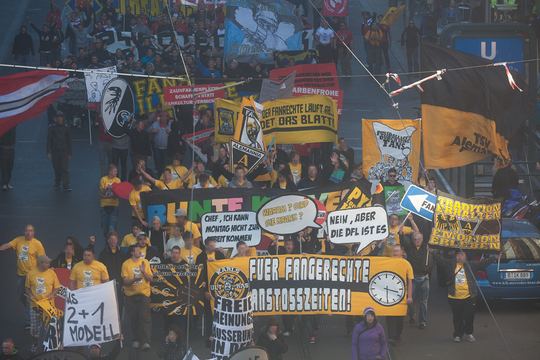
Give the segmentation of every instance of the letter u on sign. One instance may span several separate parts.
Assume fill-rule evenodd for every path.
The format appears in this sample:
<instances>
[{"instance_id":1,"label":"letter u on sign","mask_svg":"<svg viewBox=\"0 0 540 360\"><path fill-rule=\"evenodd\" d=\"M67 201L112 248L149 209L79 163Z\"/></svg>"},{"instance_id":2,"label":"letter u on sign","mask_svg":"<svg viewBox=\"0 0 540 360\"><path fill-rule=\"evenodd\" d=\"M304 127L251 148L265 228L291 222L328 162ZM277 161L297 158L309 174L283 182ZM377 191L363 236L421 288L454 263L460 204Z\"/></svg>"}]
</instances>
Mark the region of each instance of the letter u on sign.
<instances>
[{"instance_id":1,"label":"letter u on sign","mask_svg":"<svg viewBox=\"0 0 540 360\"><path fill-rule=\"evenodd\" d=\"M488 56L486 47L487 43L486 41L482 41L481 44L481 57L488 60L494 60L496 56L496 47L497 43L494 41L490 41L490 52Z\"/></svg>"}]
</instances>

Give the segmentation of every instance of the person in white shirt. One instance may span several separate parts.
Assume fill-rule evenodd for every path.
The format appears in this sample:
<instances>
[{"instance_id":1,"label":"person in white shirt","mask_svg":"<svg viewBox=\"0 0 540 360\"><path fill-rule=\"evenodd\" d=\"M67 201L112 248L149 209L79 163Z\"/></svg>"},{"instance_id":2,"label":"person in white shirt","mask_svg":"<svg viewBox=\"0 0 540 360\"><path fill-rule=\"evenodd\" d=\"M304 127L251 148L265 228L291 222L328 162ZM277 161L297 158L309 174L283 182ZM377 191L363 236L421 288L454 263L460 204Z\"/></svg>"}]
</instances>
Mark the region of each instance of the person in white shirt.
<instances>
[{"instance_id":1,"label":"person in white shirt","mask_svg":"<svg viewBox=\"0 0 540 360\"><path fill-rule=\"evenodd\" d=\"M170 232L171 234L165 245L165 258L170 259L171 257L172 249L175 247L183 248L185 244L185 243L180 233L179 228L177 225L171 225L170 228Z\"/></svg>"},{"instance_id":2,"label":"person in white shirt","mask_svg":"<svg viewBox=\"0 0 540 360\"><path fill-rule=\"evenodd\" d=\"M335 34L333 30L329 28L327 21L323 20L320 27L316 30L315 34L315 38L317 42L317 47L319 54L319 63L327 63L334 62L335 38Z\"/></svg>"}]
</instances>

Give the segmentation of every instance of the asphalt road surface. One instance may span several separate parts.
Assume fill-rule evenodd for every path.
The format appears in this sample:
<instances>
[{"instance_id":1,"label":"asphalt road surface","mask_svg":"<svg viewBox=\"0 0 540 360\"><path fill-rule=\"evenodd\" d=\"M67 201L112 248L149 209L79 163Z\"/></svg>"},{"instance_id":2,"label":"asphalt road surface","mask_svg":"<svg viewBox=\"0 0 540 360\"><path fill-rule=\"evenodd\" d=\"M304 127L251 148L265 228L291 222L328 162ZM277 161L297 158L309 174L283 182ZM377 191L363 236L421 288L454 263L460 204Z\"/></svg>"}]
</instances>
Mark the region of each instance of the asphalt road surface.
<instances>
[{"instance_id":1,"label":"asphalt road surface","mask_svg":"<svg viewBox=\"0 0 540 360\"><path fill-rule=\"evenodd\" d=\"M71 170L73 193L56 192L53 188L52 168L45 154L47 119L42 116L18 126L15 167L13 180L14 190L0 193L0 242L5 242L22 233L25 223L35 224L38 237L44 244L50 257L57 255L67 235L75 235L85 244L89 235L98 235L98 250L104 245L100 236L97 184L100 175L98 146L90 146L87 127L73 130L74 148ZM391 347L390 355L391 359L488 359L492 360L523 359L540 359L540 304L533 302L510 302L493 304L491 313L485 308L477 313L475 324L476 343L451 343L452 326L449 307L446 301L445 290L438 287L433 279L431 286L428 326L424 331L406 324L401 344ZM339 132L354 146L359 157L361 145L361 118L396 118L396 112L385 95L370 78L366 77L359 64L355 63L352 70L356 77L341 80L345 93L344 110ZM345 320L343 316L324 316L317 344L308 345L301 329L287 339L290 348L284 359L350 359L350 339L345 333ZM28 348L28 337L24 335L22 319L23 307L15 297L15 258L12 252L0 253L0 290L0 338L14 337L24 354ZM1 47L5 63L10 61L6 53L21 22L28 17L40 26L49 5L47 0L1 1L0 6L0 22L9 25L3 28ZM379 0L351 1L352 19L358 19L361 10L383 12L386 6ZM121 355L122 359L138 357L146 359L156 359L155 349L164 337L157 317L153 333L154 349L144 354L135 354L125 349ZM404 118L418 116L418 98L412 93L398 99L401 114ZM403 71L403 53L395 40L392 45L392 67L394 71ZM209 356L201 337L194 333L192 346L201 359ZM354 49L361 59L365 58L358 34L360 22L350 21L355 37ZM129 224L129 209L123 203L120 227L122 233L127 233ZM393 39L398 39L403 25L401 21L393 28ZM265 323L263 318L257 323Z\"/></svg>"}]
</instances>

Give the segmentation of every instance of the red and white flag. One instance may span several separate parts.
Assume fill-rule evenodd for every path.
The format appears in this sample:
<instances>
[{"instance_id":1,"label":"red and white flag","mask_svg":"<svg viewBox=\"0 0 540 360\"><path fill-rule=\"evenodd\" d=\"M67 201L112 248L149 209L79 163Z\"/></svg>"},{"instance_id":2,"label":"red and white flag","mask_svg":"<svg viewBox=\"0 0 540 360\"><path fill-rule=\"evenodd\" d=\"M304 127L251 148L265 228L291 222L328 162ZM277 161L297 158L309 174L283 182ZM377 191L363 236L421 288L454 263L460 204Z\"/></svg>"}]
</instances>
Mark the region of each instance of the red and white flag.
<instances>
[{"instance_id":1,"label":"red and white flag","mask_svg":"<svg viewBox=\"0 0 540 360\"><path fill-rule=\"evenodd\" d=\"M348 0L324 0L323 9L323 16L338 17L348 16Z\"/></svg>"},{"instance_id":2,"label":"red and white flag","mask_svg":"<svg viewBox=\"0 0 540 360\"><path fill-rule=\"evenodd\" d=\"M0 78L0 136L21 122L31 119L47 109L48 106L54 102L62 95L65 90L64 80L68 77L68 72L62 71L29 71Z\"/></svg>"}]
</instances>

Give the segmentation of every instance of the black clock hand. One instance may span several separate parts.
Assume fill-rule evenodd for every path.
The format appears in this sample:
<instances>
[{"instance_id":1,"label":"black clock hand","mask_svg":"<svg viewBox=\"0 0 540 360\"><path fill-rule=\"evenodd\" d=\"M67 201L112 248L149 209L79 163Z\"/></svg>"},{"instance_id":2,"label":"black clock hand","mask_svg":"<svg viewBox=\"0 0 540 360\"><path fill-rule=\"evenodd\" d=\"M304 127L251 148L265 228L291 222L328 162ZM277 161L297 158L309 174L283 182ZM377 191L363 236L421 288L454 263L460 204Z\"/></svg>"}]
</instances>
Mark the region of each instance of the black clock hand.
<instances>
[{"instance_id":1,"label":"black clock hand","mask_svg":"<svg viewBox=\"0 0 540 360\"><path fill-rule=\"evenodd\" d=\"M390 291L396 293L400 293L398 291L391 289L388 288L388 287L384 288L388 291Z\"/></svg>"}]
</instances>

